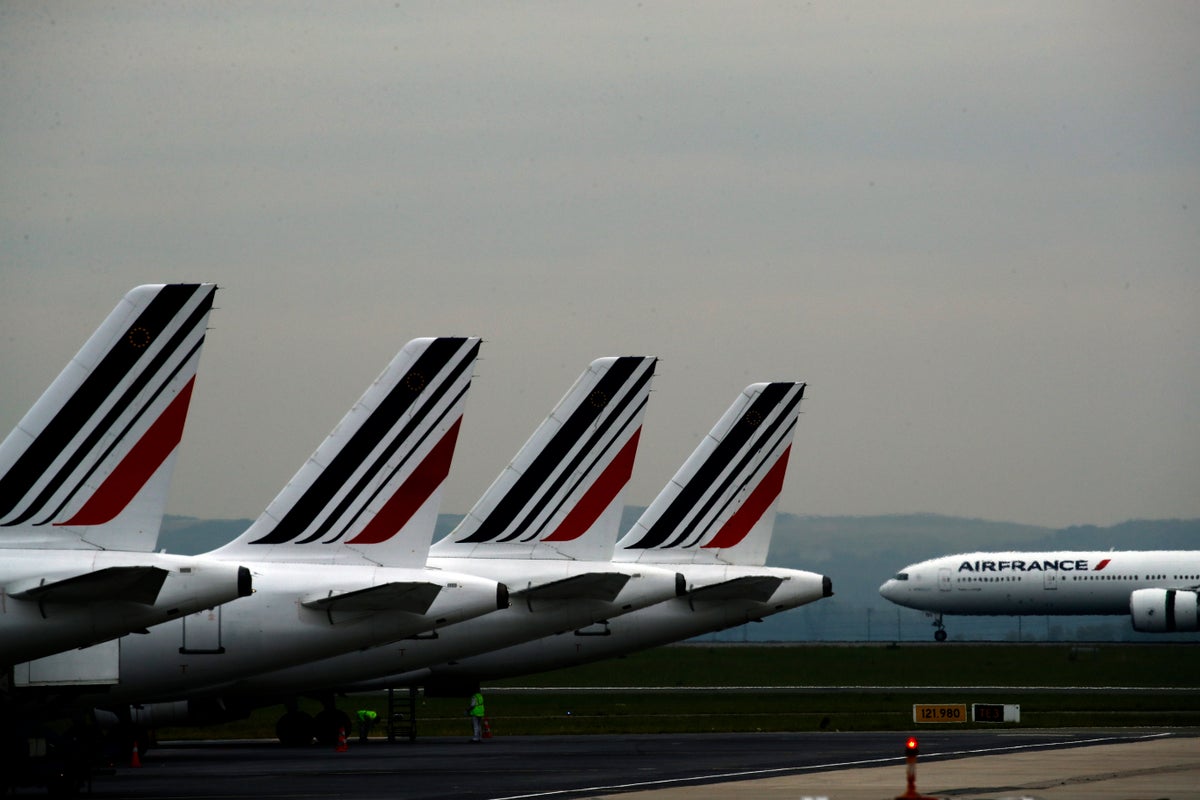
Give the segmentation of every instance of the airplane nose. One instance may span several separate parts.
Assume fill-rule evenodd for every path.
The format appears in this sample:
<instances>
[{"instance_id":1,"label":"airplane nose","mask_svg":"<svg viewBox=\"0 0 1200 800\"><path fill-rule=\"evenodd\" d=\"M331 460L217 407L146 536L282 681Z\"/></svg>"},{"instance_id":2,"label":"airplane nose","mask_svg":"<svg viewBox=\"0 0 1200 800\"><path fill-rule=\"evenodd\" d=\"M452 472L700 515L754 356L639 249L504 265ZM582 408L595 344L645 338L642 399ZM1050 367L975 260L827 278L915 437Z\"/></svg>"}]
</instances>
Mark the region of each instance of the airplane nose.
<instances>
[{"instance_id":1,"label":"airplane nose","mask_svg":"<svg viewBox=\"0 0 1200 800\"><path fill-rule=\"evenodd\" d=\"M893 600L893 595L895 587L895 579L890 579L879 587L879 592L882 597L889 600Z\"/></svg>"}]
</instances>

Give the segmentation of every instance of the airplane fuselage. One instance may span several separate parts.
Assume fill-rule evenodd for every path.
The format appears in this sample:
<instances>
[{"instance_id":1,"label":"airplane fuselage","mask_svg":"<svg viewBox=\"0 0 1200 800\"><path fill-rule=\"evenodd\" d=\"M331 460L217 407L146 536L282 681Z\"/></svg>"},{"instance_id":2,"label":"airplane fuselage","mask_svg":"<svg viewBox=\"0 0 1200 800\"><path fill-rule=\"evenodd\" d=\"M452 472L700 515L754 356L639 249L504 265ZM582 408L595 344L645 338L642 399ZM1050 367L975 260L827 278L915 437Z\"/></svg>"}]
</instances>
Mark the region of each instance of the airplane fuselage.
<instances>
[{"instance_id":1,"label":"airplane fuselage","mask_svg":"<svg viewBox=\"0 0 1200 800\"><path fill-rule=\"evenodd\" d=\"M580 629L573 629L426 669L354 687L364 689L436 681L475 680L517 676L602 660L740 625L831 596L829 578L806 571L777 568L727 565L677 565L686 578L689 593ZM745 578L758 579L768 577L778 581L765 599L759 586L744 592L736 581ZM730 592L721 594L721 585L730 585Z\"/></svg>"},{"instance_id":2,"label":"airplane fuselage","mask_svg":"<svg viewBox=\"0 0 1200 800\"><path fill-rule=\"evenodd\" d=\"M249 575L236 563L196 557L125 551L33 549L0 549L0 664L14 664L89 645L173 620L235 599L250 591ZM136 599L137 587L122 586L119 575L106 579L104 575L119 571L159 572L160 587L150 595ZM59 580L64 581L61 590L53 588ZM122 599L122 590L134 599Z\"/></svg>"},{"instance_id":3,"label":"airplane fuselage","mask_svg":"<svg viewBox=\"0 0 1200 800\"><path fill-rule=\"evenodd\" d=\"M107 688L104 703L149 702L201 695L245 677L421 633L496 609L499 603L507 602L506 593L495 581L436 570L346 565L248 562L254 577L254 594L239 601L153 627L147 634L126 637L120 641L120 682ZM400 582L436 584L436 595L423 613L386 608L323 606L315 604L328 595L364 590Z\"/></svg>"},{"instance_id":4,"label":"airplane fuselage","mask_svg":"<svg viewBox=\"0 0 1200 800\"><path fill-rule=\"evenodd\" d=\"M1051 552L979 552L946 556L910 565L879 587L882 596L898 605L934 613L956 615L1129 615L1134 591L1152 589L1191 590L1200 584L1200 551L1055 551Z\"/></svg>"},{"instance_id":5,"label":"airplane fuselage","mask_svg":"<svg viewBox=\"0 0 1200 800\"><path fill-rule=\"evenodd\" d=\"M439 628L436 636L415 636L378 647L351 652L273 672L262 673L237 682L222 692L222 696L241 694L263 695L342 687L361 681L403 673L580 627L674 597L678 586L674 570L642 565L558 560L473 558L429 558L431 568L464 571L509 585L511 606ZM572 578L597 576L582 593L571 588ZM615 580L616 597L604 597L606 579Z\"/></svg>"}]
</instances>

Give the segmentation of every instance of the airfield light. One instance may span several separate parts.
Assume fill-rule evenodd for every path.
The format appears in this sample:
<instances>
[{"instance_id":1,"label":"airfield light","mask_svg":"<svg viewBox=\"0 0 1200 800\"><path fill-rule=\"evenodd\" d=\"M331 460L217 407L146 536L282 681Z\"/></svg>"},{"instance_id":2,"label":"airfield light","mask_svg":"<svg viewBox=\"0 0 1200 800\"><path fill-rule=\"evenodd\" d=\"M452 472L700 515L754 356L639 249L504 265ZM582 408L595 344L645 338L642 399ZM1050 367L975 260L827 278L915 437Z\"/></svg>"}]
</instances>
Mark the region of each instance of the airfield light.
<instances>
[{"instance_id":1,"label":"airfield light","mask_svg":"<svg viewBox=\"0 0 1200 800\"><path fill-rule=\"evenodd\" d=\"M918 739L914 736L908 736L905 743L906 767L906 777L907 787L904 793L897 796L894 800L936 800L936 798L928 797L919 793L916 788L916 767L919 748Z\"/></svg>"}]
</instances>

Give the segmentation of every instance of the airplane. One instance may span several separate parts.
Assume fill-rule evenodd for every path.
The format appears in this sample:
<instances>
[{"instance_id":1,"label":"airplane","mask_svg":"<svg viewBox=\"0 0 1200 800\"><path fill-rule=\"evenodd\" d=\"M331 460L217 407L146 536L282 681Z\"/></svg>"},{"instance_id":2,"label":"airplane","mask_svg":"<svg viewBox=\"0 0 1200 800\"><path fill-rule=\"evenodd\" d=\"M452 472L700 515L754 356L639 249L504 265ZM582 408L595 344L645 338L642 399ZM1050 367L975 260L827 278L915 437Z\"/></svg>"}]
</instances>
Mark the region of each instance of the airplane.
<instances>
[{"instance_id":1,"label":"airplane","mask_svg":"<svg viewBox=\"0 0 1200 800\"><path fill-rule=\"evenodd\" d=\"M1153 633L1200 631L1200 551L1058 551L1054 552L979 552L945 556L907 566L880 587L880 594L894 604L925 611L934 617L935 641L947 640L943 615L1129 615L1135 631Z\"/></svg>"},{"instance_id":2,"label":"airplane","mask_svg":"<svg viewBox=\"0 0 1200 800\"><path fill-rule=\"evenodd\" d=\"M130 290L0 445L0 671L56 653L99 643L249 595L252 581L249 570L235 562L154 553L216 289L213 283L138 286ZM26 673L9 676L9 685L21 685Z\"/></svg>"},{"instance_id":3,"label":"airplane","mask_svg":"<svg viewBox=\"0 0 1200 800\"><path fill-rule=\"evenodd\" d=\"M345 687L348 692L417 684L458 691L479 681L526 674L605 659L739 625L833 595L830 578L801 570L764 567L804 389L802 382L754 383L743 391L616 547L612 565L619 567L659 567L678 571L684 576L683 594L587 625L404 674L384 677Z\"/></svg>"},{"instance_id":4,"label":"airplane","mask_svg":"<svg viewBox=\"0 0 1200 800\"><path fill-rule=\"evenodd\" d=\"M595 622L675 596L683 579L672 569L636 564L616 564L609 561L619 528L623 494L632 471L656 359L628 356L593 360L460 524L430 549L429 568L469 572L509 585L511 606L475 618L439 628L434 636L421 636L246 678L219 689L219 706L237 714L290 695L325 693L348 682L401 672ZM151 726L180 722L202 705L191 708L142 704L135 717Z\"/></svg>"},{"instance_id":5,"label":"airplane","mask_svg":"<svg viewBox=\"0 0 1200 800\"><path fill-rule=\"evenodd\" d=\"M152 628L148 634L120 639L118 679L83 697L95 706L184 697L202 687L227 683L248 675L433 630L507 604L507 588L496 581L424 566L445 482L450 467L480 340L472 336L415 339L404 347L255 522L234 541L205 555L209 559L247 565L254 576L254 594L238 602Z\"/></svg>"}]
</instances>

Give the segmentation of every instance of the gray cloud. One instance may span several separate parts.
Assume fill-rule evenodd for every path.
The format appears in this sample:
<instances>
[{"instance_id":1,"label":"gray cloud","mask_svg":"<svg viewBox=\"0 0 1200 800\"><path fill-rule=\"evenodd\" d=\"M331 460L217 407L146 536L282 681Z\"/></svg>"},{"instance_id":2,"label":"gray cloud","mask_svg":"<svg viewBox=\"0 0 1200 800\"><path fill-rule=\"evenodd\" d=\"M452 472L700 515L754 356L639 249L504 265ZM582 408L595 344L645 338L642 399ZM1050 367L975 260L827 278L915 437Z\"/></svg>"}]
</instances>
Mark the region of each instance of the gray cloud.
<instances>
[{"instance_id":1,"label":"gray cloud","mask_svg":"<svg viewBox=\"0 0 1200 800\"><path fill-rule=\"evenodd\" d=\"M647 503L743 384L767 378L802 378L811 384L782 508L799 513L945 512L1052 525L1199 514L1200 275L1194 258L1200 243L1200 17L1187 5L1021 4L1015 6L720 4L336 4L200 4L7 4L0 9L0 344L0 429L11 427L127 287L145 281L218 280L221 291L172 493L172 511L203 516L255 516L399 347L412 336L463 332L487 337L447 495L446 510L465 511L591 357L625 351L663 357L629 501Z\"/></svg>"}]
</instances>

